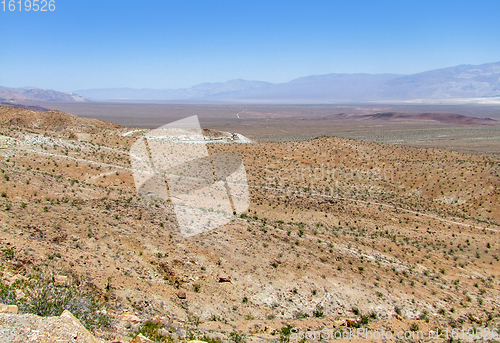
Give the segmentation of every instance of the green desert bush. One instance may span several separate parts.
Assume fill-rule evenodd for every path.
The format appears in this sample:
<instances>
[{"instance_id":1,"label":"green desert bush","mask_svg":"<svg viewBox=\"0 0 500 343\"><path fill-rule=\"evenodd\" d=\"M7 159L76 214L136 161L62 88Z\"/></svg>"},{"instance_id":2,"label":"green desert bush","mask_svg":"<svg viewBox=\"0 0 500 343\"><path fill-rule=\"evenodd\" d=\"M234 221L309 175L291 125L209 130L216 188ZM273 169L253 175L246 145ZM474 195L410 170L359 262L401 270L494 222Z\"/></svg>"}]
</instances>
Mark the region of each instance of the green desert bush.
<instances>
[{"instance_id":1,"label":"green desert bush","mask_svg":"<svg viewBox=\"0 0 500 343\"><path fill-rule=\"evenodd\" d=\"M164 334L160 331L164 325L158 322L148 321L141 325L139 329L135 332L134 336L141 334L146 337L155 342L168 343L173 342L171 337Z\"/></svg>"},{"instance_id":2,"label":"green desert bush","mask_svg":"<svg viewBox=\"0 0 500 343\"><path fill-rule=\"evenodd\" d=\"M51 280L36 279L32 278L27 281L17 281L10 286L2 284L0 284L0 303L12 305L17 305L20 313L29 313L45 317L50 316L60 316L64 310L69 310L88 330L93 331L102 327L106 327L111 325L111 317L104 311L100 311L106 307L103 302L96 300L95 295L89 292L85 292L74 286L57 287ZM22 290L26 297L21 298L16 297L15 290Z\"/></svg>"},{"instance_id":3,"label":"green desert bush","mask_svg":"<svg viewBox=\"0 0 500 343\"><path fill-rule=\"evenodd\" d=\"M240 343L245 342L245 339L246 335L242 332L238 331L234 331L230 333L230 341L236 343Z\"/></svg>"}]
</instances>

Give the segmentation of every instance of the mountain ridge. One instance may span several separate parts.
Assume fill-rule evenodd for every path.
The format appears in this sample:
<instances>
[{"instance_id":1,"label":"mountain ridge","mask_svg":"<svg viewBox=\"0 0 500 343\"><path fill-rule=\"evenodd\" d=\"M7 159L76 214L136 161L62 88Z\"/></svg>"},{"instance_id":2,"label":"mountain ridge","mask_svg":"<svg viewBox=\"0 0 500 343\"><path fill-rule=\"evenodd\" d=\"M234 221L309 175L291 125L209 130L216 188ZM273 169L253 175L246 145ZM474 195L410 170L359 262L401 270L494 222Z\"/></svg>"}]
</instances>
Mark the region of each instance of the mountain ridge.
<instances>
[{"instance_id":1,"label":"mountain ridge","mask_svg":"<svg viewBox=\"0 0 500 343\"><path fill-rule=\"evenodd\" d=\"M34 87L30 87L14 88L4 87L0 86L0 102L12 103L16 103L24 101L37 101L60 102L85 102L89 100L77 94L70 92L61 92L53 90L47 89L42 89Z\"/></svg>"},{"instance_id":2,"label":"mountain ridge","mask_svg":"<svg viewBox=\"0 0 500 343\"><path fill-rule=\"evenodd\" d=\"M500 62L478 65L463 65L433 70L407 75L386 73L382 74L354 73L335 73L305 76L282 83L273 83L262 81L250 81L239 79L230 80L226 82L204 83L188 88L158 90L160 89L122 89L118 88L81 90L74 91L96 101L109 100L120 100L143 101L151 100L164 101L187 100L200 101L261 101L265 102L279 100L287 102L334 102L410 100L423 99L493 97L500 96Z\"/></svg>"},{"instance_id":3,"label":"mountain ridge","mask_svg":"<svg viewBox=\"0 0 500 343\"><path fill-rule=\"evenodd\" d=\"M404 101L428 99L488 98L500 96L500 62L477 65L466 64L407 75L385 73L381 74L355 73L335 73L305 76L282 83L272 83L264 81L233 79L225 82L203 83L187 88L172 89L126 88L84 89L71 92L61 92L31 87L17 88L0 87L0 101L4 103L21 103L27 101L62 102L111 101L171 101L250 102L321 103L334 103L392 101Z\"/></svg>"}]
</instances>

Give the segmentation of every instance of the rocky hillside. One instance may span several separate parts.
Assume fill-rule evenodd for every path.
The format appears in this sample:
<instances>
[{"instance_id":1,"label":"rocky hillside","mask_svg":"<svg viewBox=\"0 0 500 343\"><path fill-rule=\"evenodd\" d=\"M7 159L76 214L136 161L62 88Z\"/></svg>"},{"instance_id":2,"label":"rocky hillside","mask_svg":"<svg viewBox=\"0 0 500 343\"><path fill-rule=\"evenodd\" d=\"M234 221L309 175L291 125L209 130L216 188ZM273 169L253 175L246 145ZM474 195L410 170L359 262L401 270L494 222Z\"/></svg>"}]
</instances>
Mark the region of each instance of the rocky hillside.
<instances>
[{"instance_id":1,"label":"rocky hillside","mask_svg":"<svg viewBox=\"0 0 500 343\"><path fill-rule=\"evenodd\" d=\"M22 108L18 107L0 106L0 124L11 126L19 127L24 129L29 128L33 128L54 131L73 131L82 133L104 129L117 128L117 125L94 119L80 117L55 110L39 111Z\"/></svg>"},{"instance_id":2,"label":"rocky hillside","mask_svg":"<svg viewBox=\"0 0 500 343\"><path fill-rule=\"evenodd\" d=\"M87 99L77 94L60 92L53 90L48 90L36 88L14 88L0 87L0 101L18 103L20 102L31 101L64 102L81 102L88 101Z\"/></svg>"},{"instance_id":3,"label":"rocky hillside","mask_svg":"<svg viewBox=\"0 0 500 343\"><path fill-rule=\"evenodd\" d=\"M491 329L500 327L500 225L500 161L492 157L433 149L421 149L326 137L307 141L282 143L210 144L211 153L235 153L242 157L249 180L251 207L237 219L215 230L187 238L181 237L170 201L144 199L137 195L130 166L129 148L144 131L63 114L0 107L0 244L1 266L0 303L18 306L20 312L45 316L59 316L66 308L98 339L127 343L140 334L156 342L183 341L197 338L206 342L289 341L294 327L343 333L352 328L397 332L401 330L437 334L445 341L445 330L474 328ZM205 134L216 137L221 133L206 129Z\"/></svg>"}]
</instances>

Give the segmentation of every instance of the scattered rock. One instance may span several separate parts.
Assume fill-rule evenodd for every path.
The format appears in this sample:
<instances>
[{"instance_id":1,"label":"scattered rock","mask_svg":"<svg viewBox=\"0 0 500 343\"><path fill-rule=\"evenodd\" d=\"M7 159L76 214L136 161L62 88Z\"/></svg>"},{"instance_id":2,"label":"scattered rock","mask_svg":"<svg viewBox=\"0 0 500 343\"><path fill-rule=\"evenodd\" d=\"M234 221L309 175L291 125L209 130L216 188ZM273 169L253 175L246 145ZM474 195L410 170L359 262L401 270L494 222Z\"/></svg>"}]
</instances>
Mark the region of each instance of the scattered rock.
<instances>
[{"instance_id":1,"label":"scattered rock","mask_svg":"<svg viewBox=\"0 0 500 343\"><path fill-rule=\"evenodd\" d=\"M360 318L356 318L358 319L347 319L345 320L347 328L348 327L355 327L357 323L362 319Z\"/></svg>"},{"instance_id":2,"label":"scattered rock","mask_svg":"<svg viewBox=\"0 0 500 343\"><path fill-rule=\"evenodd\" d=\"M227 282L231 282L230 278L228 277L219 277L219 283Z\"/></svg>"},{"instance_id":3,"label":"scattered rock","mask_svg":"<svg viewBox=\"0 0 500 343\"><path fill-rule=\"evenodd\" d=\"M54 278L54 285L57 286L66 286L68 282L68 277L66 276L60 275L56 275Z\"/></svg>"},{"instance_id":4,"label":"scattered rock","mask_svg":"<svg viewBox=\"0 0 500 343\"><path fill-rule=\"evenodd\" d=\"M3 323L0 327L0 343L20 343L31 342L44 343L63 342L86 343L102 343L103 341L96 338L81 324L79 320L72 315L69 311L65 310L59 317L41 317L31 314L8 314L0 313L0 323Z\"/></svg>"},{"instance_id":5,"label":"scattered rock","mask_svg":"<svg viewBox=\"0 0 500 343\"><path fill-rule=\"evenodd\" d=\"M135 315L135 314L127 312L125 312L118 317L121 321L135 322L139 322L141 321L140 318Z\"/></svg>"},{"instance_id":6,"label":"scattered rock","mask_svg":"<svg viewBox=\"0 0 500 343\"><path fill-rule=\"evenodd\" d=\"M0 313L18 314L18 307L15 305L8 305L0 304Z\"/></svg>"},{"instance_id":7,"label":"scattered rock","mask_svg":"<svg viewBox=\"0 0 500 343\"><path fill-rule=\"evenodd\" d=\"M14 291L16 298L17 299L25 299L26 297L25 293L22 290L16 289Z\"/></svg>"},{"instance_id":8,"label":"scattered rock","mask_svg":"<svg viewBox=\"0 0 500 343\"><path fill-rule=\"evenodd\" d=\"M18 280L23 281L27 281L27 279L25 276L18 274L16 274L12 276L8 275L4 275L4 278L7 282L10 287L14 282Z\"/></svg>"},{"instance_id":9,"label":"scattered rock","mask_svg":"<svg viewBox=\"0 0 500 343\"><path fill-rule=\"evenodd\" d=\"M187 292L180 290L182 291L178 291L176 294L179 299L185 299L187 298L186 293Z\"/></svg>"}]
</instances>

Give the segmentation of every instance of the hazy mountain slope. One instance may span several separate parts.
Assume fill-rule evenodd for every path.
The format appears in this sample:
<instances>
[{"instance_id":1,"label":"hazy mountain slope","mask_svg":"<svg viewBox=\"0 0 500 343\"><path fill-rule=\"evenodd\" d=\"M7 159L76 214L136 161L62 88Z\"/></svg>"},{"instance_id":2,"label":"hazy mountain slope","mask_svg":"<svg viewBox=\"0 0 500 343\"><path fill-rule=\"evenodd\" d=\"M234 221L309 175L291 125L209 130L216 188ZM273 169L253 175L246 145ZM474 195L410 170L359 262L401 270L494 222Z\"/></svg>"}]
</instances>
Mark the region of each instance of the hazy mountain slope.
<instances>
[{"instance_id":1,"label":"hazy mountain slope","mask_svg":"<svg viewBox=\"0 0 500 343\"><path fill-rule=\"evenodd\" d=\"M385 98L435 98L458 97L483 97L500 96L500 62L476 66L472 65L462 65L454 67L435 70L425 72L401 77L387 82L388 87L384 94Z\"/></svg>"},{"instance_id":2,"label":"hazy mountain slope","mask_svg":"<svg viewBox=\"0 0 500 343\"><path fill-rule=\"evenodd\" d=\"M198 98L209 97L215 95L222 95L226 94L229 95L235 92L244 92L253 90L258 89L266 89L272 85L272 83L265 82L261 81L249 81L238 79L225 82L215 83L203 83L187 89L177 91L177 95L189 98Z\"/></svg>"},{"instance_id":3,"label":"hazy mountain slope","mask_svg":"<svg viewBox=\"0 0 500 343\"><path fill-rule=\"evenodd\" d=\"M60 92L52 90L47 90L36 88L9 88L0 86L0 101L11 101L15 102L26 101L47 101L70 102L78 102L89 101L81 96L77 94L73 93L68 93Z\"/></svg>"},{"instance_id":4,"label":"hazy mountain slope","mask_svg":"<svg viewBox=\"0 0 500 343\"><path fill-rule=\"evenodd\" d=\"M391 74L338 74L316 75L299 78L288 82L275 84L266 82L238 80L233 80L222 83L204 83L190 88L173 90L135 89L106 89L80 90L76 92L95 100L169 100L256 101L321 102L367 101L400 100L431 98L470 97L487 97L500 96L500 62L475 66L471 65L466 65L434 70L406 76Z\"/></svg>"},{"instance_id":5,"label":"hazy mountain slope","mask_svg":"<svg viewBox=\"0 0 500 343\"><path fill-rule=\"evenodd\" d=\"M141 89L127 88L111 88L107 89L96 89L78 90L79 94L83 94L84 96L94 101L117 100L135 100L139 101L156 100L167 100L172 98L175 91L171 90L167 90L149 89L145 88Z\"/></svg>"},{"instance_id":6,"label":"hazy mountain slope","mask_svg":"<svg viewBox=\"0 0 500 343\"><path fill-rule=\"evenodd\" d=\"M0 87L0 101L14 102L33 101L52 101L63 102L88 101L86 98L96 101L117 100L142 101L196 100L221 101L251 101L322 102L374 101L395 100L490 97L500 96L500 62L480 65L463 65L403 76L394 74L338 74L316 75L299 78L288 82L275 84L261 81L250 81L238 79L225 82L199 84L190 88L176 89L143 89L123 88L78 90L73 94L35 88L12 88Z\"/></svg>"},{"instance_id":7,"label":"hazy mountain slope","mask_svg":"<svg viewBox=\"0 0 500 343\"><path fill-rule=\"evenodd\" d=\"M398 77L398 75L390 74L379 74L375 75L367 74L329 74L327 75L314 75L296 79L286 83L274 84L264 89L260 88L242 92L231 94L231 98L238 99L261 99L310 100L338 100L342 101L359 100L370 100L379 98L382 91L387 88L386 83Z\"/></svg>"},{"instance_id":8,"label":"hazy mountain slope","mask_svg":"<svg viewBox=\"0 0 500 343\"><path fill-rule=\"evenodd\" d=\"M155 100L238 100L261 99L265 100L278 99L292 100L296 99L325 100L361 100L377 98L384 89L386 81L395 79L399 75L387 74L376 75L364 74L329 74L303 77L289 82L276 84L258 81L233 80L222 83L203 83L190 88L174 90L134 89L129 88L115 89L102 89L78 90L77 92L93 100L136 100L140 101Z\"/></svg>"},{"instance_id":9,"label":"hazy mountain slope","mask_svg":"<svg viewBox=\"0 0 500 343\"><path fill-rule=\"evenodd\" d=\"M223 83L203 83L190 88L172 90L144 89L121 88L105 89L96 89L80 90L77 92L95 101L104 100L136 100L140 101L155 100L174 100L197 99L201 99L216 95L225 95L240 91L246 91L258 88L266 88L270 83L258 81L235 80L231 80Z\"/></svg>"}]
</instances>

